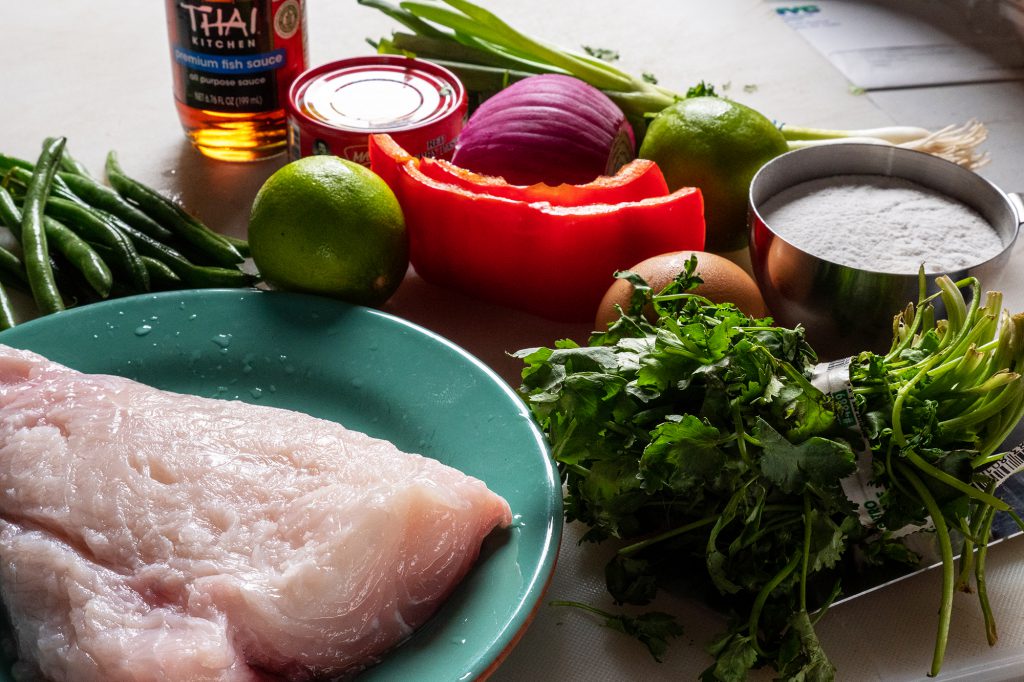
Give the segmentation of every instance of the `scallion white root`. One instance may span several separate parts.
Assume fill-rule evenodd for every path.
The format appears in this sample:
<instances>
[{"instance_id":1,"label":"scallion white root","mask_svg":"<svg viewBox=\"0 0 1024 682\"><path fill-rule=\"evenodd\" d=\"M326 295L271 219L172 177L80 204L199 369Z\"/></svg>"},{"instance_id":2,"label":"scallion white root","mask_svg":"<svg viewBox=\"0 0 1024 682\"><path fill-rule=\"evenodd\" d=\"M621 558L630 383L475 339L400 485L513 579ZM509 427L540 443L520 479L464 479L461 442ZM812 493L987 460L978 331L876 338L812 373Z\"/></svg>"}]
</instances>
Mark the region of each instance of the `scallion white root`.
<instances>
[{"instance_id":1,"label":"scallion white root","mask_svg":"<svg viewBox=\"0 0 1024 682\"><path fill-rule=\"evenodd\" d=\"M988 153L978 152L978 147L987 137L987 128L975 119L960 125L950 125L935 131L915 127L899 126L859 130L834 130L806 128L785 125L779 126L789 143L791 149L824 144L856 142L893 145L933 154L973 170L981 167L989 161Z\"/></svg>"}]
</instances>

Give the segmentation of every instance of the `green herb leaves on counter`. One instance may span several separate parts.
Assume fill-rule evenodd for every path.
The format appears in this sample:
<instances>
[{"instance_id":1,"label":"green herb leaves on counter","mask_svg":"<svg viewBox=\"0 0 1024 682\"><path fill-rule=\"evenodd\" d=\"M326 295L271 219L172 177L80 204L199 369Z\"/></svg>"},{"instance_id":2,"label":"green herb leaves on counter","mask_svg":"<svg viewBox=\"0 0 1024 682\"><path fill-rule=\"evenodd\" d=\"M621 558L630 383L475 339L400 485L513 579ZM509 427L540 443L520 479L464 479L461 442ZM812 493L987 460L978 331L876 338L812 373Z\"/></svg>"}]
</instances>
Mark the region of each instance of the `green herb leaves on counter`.
<instances>
[{"instance_id":1,"label":"green herb leaves on counter","mask_svg":"<svg viewBox=\"0 0 1024 682\"><path fill-rule=\"evenodd\" d=\"M670 614L659 612L647 612L634 617L623 614L612 614L584 603L565 601L553 601L549 605L574 607L588 611L601 618L606 626L613 629L636 638L646 646L652 657L660 661L669 646L669 640L682 635L682 628Z\"/></svg>"},{"instance_id":2,"label":"green herb leaves on counter","mask_svg":"<svg viewBox=\"0 0 1024 682\"><path fill-rule=\"evenodd\" d=\"M620 547L606 569L607 588L617 604L650 604L660 588L685 583L732 616L729 629L711 645L715 663L702 675L704 680L743 680L751 668L769 664L787 679L831 680L836 675L813 630L836 597L863 589L863 574L887 579L919 567L921 559L897 536L913 530L932 536L945 568L933 674L941 666L954 582L953 546L963 552L958 586L984 585L983 552L995 510L1008 508L981 482L985 465L1001 458L998 448L1024 412L1024 389L1018 375L1024 359L1022 318L1000 314L1001 297L992 293L982 305L976 281L939 281L940 294L922 298L895 319L893 350L884 356L863 352L849 364L852 404L820 391L812 382L818 358L801 331L745 316L731 304L714 304L690 291L700 282L693 257L682 274L657 295L634 273L617 273L636 287L628 309L607 330L594 333L585 347L568 340L515 354L524 361L521 390L549 440L566 487L565 516L588 526L584 541L615 541ZM870 447L870 476L882 491L882 511L869 524L846 487L858 475L858 453ZM851 431L840 408L854 404L864 433ZM940 296L950 319L936 321L932 301ZM660 657L666 637L644 642ZM991 616L984 590L978 590L988 626ZM647 305L657 314L653 323L643 315ZM960 287L973 289L968 305Z\"/></svg>"}]
</instances>

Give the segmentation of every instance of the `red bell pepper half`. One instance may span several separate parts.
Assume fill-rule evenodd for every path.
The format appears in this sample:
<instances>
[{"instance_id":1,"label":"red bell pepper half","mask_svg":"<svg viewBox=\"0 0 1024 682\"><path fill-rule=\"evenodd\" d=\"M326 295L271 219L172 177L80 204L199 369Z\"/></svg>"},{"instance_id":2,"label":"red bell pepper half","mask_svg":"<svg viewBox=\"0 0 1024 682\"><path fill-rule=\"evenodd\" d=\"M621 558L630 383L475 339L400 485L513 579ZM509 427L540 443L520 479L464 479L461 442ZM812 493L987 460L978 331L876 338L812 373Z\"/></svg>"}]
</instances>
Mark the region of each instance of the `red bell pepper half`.
<instances>
[{"instance_id":1,"label":"red bell pepper half","mask_svg":"<svg viewBox=\"0 0 1024 682\"><path fill-rule=\"evenodd\" d=\"M410 259L416 271L425 281L452 288L478 298L560 321L591 321L603 294L614 281L614 274L654 255L677 250L703 250L705 231L701 191L693 187L634 201L558 205L531 199L546 190L537 186L521 188L524 199L509 198L520 193L510 184L500 190L472 189L473 182L446 182L430 176L423 169L432 162L412 157L387 135L371 135L369 145L371 168L389 184L402 206L410 239ZM581 197L586 185L580 185L564 192ZM483 187L494 184L491 179L478 184Z\"/></svg>"},{"instance_id":2,"label":"red bell pepper half","mask_svg":"<svg viewBox=\"0 0 1024 682\"><path fill-rule=\"evenodd\" d=\"M419 169L426 176L439 182L451 184L476 193L483 193L529 203L543 200L554 206L580 206L599 203L612 204L640 200L651 197L669 195L669 188L662 172L655 162L645 159L635 159L623 166L613 176L602 176L589 183L579 185L563 184L555 186L542 183L527 186L510 184L499 177L483 175L457 166L447 160L424 157L420 160Z\"/></svg>"}]
</instances>

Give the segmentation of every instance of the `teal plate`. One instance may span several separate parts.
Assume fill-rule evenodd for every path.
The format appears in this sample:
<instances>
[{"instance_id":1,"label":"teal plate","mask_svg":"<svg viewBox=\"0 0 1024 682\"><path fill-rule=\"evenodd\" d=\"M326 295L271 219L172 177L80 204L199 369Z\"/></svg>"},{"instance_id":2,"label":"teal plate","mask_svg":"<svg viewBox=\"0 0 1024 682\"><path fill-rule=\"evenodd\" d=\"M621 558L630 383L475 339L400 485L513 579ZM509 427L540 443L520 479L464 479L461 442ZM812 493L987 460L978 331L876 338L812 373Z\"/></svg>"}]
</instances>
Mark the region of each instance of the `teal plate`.
<instances>
[{"instance_id":1,"label":"teal plate","mask_svg":"<svg viewBox=\"0 0 1024 682\"><path fill-rule=\"evenodd\" d=\"M432 619L359 679L451 682L484 678L497 666L529 622L551 576L561 536L561 488L544 439L517 395L479 360L436 334L387 313L312 296L250 290L208 290L161 293L108 301L41 318L0 333L0 343L27 349L84 372L116 374L167 390L288 408L342 423L347 427L390 440L401 449L428 455L480 479L509 502L516 521L511 529L493 532L485 541L479 562ZM11 682L9 659L0 670L0 682Z\"/></svg>"}]
</instances>

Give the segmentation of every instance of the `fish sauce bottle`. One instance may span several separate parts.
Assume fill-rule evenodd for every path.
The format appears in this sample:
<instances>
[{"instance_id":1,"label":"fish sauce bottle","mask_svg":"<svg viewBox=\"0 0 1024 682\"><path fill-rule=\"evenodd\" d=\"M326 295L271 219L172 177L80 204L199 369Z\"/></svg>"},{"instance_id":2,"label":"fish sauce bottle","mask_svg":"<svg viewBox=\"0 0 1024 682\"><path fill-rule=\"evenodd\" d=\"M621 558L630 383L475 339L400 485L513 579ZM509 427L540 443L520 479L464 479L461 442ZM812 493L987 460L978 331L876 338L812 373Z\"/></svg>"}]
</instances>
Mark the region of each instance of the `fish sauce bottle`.
<instances>
[{"instance_id":1,"label":"fish sauce bottle","mask_svg":"<svg viewBox=\"0 0 1024 682\"><path fill-rule=\"evenodd\" d=\"M287 131L285 104L291 83L306 67L308 57L305 36L305 0L165 0L172 65L174 96L180 121L189 140L203 155L224 161L251 161L275 155L286 151Z\"/></svg>"}]
</instances>

